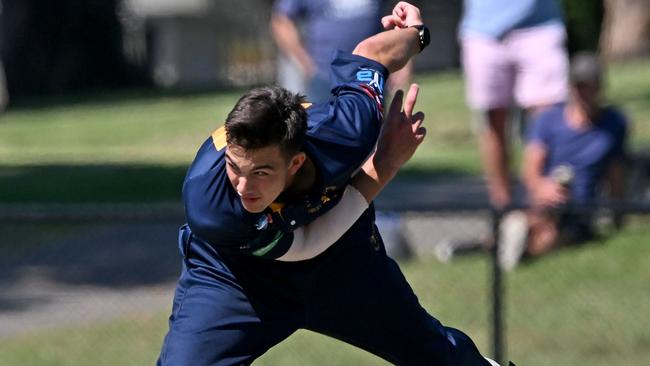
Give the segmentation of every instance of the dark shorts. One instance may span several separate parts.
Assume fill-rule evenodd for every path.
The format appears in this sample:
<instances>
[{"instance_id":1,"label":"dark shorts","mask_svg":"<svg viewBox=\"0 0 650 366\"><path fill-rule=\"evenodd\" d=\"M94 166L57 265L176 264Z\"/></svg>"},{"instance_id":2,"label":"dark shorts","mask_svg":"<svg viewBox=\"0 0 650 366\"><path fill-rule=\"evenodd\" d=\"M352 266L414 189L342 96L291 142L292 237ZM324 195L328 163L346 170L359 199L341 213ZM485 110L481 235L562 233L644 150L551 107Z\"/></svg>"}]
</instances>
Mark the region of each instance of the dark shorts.
<instances>
[{"instance_id":1,"label":"dark shorts","mask_svg":"<svg viewBox=\"0 0 650 366\"><path fill-rule=\"evenodd\" d=\"M460 331L443 326L422 308L396 263L387 256L370 210L355 225L366 225L368 230L350 230L335 245L314 259L290 263L250 257L226 255L191 235L188 228L181 228L180 243L184 265L176 290L169 328L157 365L246 365L299 329L306 329L339 339L375 354L394 364L407 365L489 365L480 355L472 341Z\"/></svg>"},{"instance_id":2,"label":"dark shorts","mask_svg":"<svg viewBox=\"0 0 650 366\"><path fill-rule=\"evenodd\" d=\"M583 212L574 212L570 210L566 210L559 215L558 228L565 241L569 244L577 244L588 240L594 238L593 223L593 217L591 213Z\"/></svg>"}]
</instances>

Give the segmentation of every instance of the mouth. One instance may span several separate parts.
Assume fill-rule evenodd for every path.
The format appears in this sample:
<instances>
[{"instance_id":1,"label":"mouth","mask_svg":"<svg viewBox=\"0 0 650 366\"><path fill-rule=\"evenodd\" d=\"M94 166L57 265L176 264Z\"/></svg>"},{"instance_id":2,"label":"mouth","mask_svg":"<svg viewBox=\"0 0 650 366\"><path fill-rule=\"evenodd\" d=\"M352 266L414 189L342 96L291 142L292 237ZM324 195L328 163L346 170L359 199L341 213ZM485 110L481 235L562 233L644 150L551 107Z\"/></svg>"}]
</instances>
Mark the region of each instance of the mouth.
<instances>
[{"instance_id":1,"label":"mouth","mask_svg":"<svg viewBox=\"0 0 650 366\"><path fill-rule=\"evenodd\" d=\"M243 195L242 194L241 199L244 203L251 204L253 204L258 202L262 199L261 198L260 196L247 195Z\"/></svg>"}]
</instances>

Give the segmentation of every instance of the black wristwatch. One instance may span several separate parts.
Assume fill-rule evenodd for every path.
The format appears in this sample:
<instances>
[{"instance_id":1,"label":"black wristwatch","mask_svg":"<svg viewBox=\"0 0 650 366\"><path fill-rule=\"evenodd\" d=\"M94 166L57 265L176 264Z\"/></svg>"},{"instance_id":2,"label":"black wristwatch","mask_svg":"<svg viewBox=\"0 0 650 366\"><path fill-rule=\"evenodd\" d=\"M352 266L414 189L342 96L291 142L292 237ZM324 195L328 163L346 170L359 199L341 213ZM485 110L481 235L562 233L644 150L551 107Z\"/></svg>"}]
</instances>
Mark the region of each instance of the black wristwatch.
<instances>
[{"instance_id":1,"label":"black wristwatch","mask_svg":"<svg viewBox=\"0 0 650 366\"><path fill-rule=\"evenodd\" d=\"M410 26L417 29L418 31L420 48L420 52L426 47L429 45L430 41L430 34L429 30L425 25L421 24L420 25L416 25Z\"/></svg>"}]
</instances>

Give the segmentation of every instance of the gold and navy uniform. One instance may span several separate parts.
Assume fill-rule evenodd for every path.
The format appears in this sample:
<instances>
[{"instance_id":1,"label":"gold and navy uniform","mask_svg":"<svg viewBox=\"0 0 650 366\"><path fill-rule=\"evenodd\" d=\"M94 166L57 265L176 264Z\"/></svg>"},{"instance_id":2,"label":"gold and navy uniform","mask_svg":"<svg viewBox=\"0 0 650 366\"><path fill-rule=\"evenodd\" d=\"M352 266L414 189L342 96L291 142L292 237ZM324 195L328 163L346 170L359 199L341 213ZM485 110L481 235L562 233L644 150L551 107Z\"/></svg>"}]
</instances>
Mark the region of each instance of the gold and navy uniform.
<instances>
[{"instance_id":1,"label":"gold and navy uniform","mask_svg":"<svg viewBox=\"0 0 650 366\"><path fill-rule=\"evenodd\" d=\"M307 132L303 150L315 164L319 178L316 185L303 200L280 207L271 207L262 213L253 214L245 211L237 194L227 178L225 160L225 131L222 127L215 131L201 146L184 182L183 195L188 226L195 236L221 249L260 256L276 258L286 253L293 239L292 234L293 229L305 225L324 213L337 203L352 174L356 171L373 150L381 126L383 102L383 85L388 72L383 66L373 61L356 56L341 53L336 59L332 68L336 86L333 91L334 96L326 103L306 105L308 117Z\"/></svg>"},{"instance_id":2,"label":"gold and navy uniform","mask_svg":"<svg viewBox=\"0 0 650 366\"><path fill-rule=\"evenodd\" d=\"M258 214L245 212L225 172L223 131L217 131L205 141L188 172L183 191L188 223L180 229L179 246L183 259L183 269L177 285L167 334L158 361L157 366L209 366L247 365L299 329L306 329L336 338L366 350L392 363L401 365L488 366L469 337L456 329L444 327L422 308L396 263L388 257L374 222L374 209L371 205L342 237L322 253L311 259L294 262L286 262L270 259L281 257L291 243L292 229L312 221L336 204L351 176L371 152L378 136L382 114L383 85L388 73L383 66L362 57L339 53L332 65L332 97L328 103L311 105L307 110L309 118L307 138L303 149L316 164L320 178L315 188L304 200Z\"/></svg>"}]
</instances>

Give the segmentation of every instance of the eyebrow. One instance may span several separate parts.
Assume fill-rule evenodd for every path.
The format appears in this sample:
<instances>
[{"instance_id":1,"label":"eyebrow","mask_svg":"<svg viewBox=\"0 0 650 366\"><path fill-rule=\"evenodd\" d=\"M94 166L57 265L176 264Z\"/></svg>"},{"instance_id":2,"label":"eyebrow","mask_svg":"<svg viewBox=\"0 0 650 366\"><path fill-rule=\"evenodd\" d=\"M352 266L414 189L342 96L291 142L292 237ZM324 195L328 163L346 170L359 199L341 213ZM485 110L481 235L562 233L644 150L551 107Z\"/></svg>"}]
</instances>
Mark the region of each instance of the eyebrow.
<instances>
[{"instance_id":1,"label":"eyebrow","mask_svg":"<svg viewBox=\"0 0 650 366\"><path fill-rule=\"evenodd\" d=\"M275 169L272 165L268 164L264 164L264 165L257 166L252 170L255 171L265 169L266 169L274 171ZM240 168L233 160L229 155L228 153L225 153L225 157L226 157L228 163L232 165L238 170L240 170Z\"/></svg>"}]
</instances>

